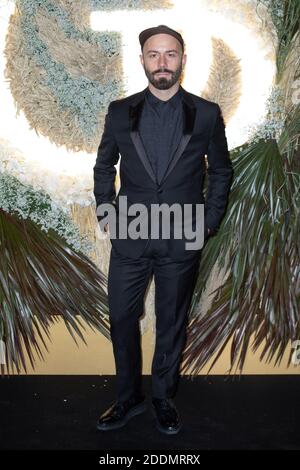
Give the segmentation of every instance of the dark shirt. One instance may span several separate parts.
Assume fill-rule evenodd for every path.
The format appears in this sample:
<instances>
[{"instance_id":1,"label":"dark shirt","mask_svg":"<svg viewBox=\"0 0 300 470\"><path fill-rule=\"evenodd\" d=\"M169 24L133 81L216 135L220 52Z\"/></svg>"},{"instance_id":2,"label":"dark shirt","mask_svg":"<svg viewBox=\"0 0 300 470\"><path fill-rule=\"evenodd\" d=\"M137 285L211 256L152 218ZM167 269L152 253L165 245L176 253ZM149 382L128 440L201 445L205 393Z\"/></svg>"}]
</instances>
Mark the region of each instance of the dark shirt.
<instances>
[{"instance_id":1,"label":"dark shirt","mask_svg":"<svg viewBox=\"0 0 300 470\"><path fill-rule=\"evenodd\" d=\"M182 134L182 89L180 86L179 89L169 100L164 101L156 97L148 88L145 94L145 101L139 125L139 131L147 155L149 159L159 184L171 160L172 156L176 150L180 141Z\"/></svg>"}]
</instances>

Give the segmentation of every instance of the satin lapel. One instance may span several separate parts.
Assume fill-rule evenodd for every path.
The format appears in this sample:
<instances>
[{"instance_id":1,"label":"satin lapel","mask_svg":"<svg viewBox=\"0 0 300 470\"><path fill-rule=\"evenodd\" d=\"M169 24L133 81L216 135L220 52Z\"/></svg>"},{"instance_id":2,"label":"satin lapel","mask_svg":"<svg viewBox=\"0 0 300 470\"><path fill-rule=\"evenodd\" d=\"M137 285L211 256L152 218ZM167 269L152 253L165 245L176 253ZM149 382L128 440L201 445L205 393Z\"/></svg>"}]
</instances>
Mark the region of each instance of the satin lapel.
<instances>
[{"instance_id":1,"label":"satin lapel","mask_svg":"<svg viewBox=\"0 0 300 470\"><path fill-rule=\"evenodd\" d=\"M191 98L189 96L188 92L182 88L183 94L182 100L183 110L183 134L178 146L160 183L161 184L165 180L176 164L183 153L192 135L193 131L196 113L196 109ZM148 174L155 184L157 184L155 175L149 160L145 151L145 149L138 131L138 124L144 102L144 95L147 89L147 88L136 96L134 103L130 107L129 113L130 123L130 135L139 156Z\"/></svg>"},{"instance_id":2,"label":"satin lapel","mask_svg":"<svg viewBox=\"0 0 300 470\"><path fill-rule=\"evenodd\" d=\"M149 160L145 151L145 149L138 130L138 123L141 115L142 109L144 102L144 95L147 89L147 88L140 93L139 93L134 102L130 107L129 111L130 127L130 134L132 141L141 160L147 172L152 180L156 185L156 177Z\"/></svg>"}]
</instances>

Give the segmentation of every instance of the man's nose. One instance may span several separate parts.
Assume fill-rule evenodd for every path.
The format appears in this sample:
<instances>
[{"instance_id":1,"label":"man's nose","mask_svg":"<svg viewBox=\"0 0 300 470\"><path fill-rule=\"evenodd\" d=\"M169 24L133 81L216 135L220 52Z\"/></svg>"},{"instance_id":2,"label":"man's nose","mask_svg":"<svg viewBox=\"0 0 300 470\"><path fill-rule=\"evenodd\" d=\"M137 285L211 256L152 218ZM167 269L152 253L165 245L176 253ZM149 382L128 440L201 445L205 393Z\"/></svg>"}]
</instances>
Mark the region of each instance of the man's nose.
<instances>
[{"instance_id":1,"label":"man's nose","mask_svg":"<svg viewBox=\"0 0 300 470\"><path fill-rule=\"evenodd\" d=\"M166 65L166 61L164 56L160 56L159 61L159 67L165 67Z\"/></svg>"}]
</instances>

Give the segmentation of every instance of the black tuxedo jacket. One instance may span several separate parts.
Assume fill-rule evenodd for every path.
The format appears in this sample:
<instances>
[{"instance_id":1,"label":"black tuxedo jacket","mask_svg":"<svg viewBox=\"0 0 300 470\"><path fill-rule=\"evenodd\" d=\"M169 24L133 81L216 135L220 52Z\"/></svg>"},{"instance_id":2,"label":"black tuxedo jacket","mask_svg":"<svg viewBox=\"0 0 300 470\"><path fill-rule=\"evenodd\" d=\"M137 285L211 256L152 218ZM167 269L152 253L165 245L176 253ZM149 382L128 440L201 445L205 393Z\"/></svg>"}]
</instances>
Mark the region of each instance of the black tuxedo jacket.
<instances>
[{"instance_id":1,"label":"black tuxedo jacket","mask_svg":"<svg viewBox=\"0 0 300 470\"><path fill-rule=\"evenodd\" d=\"M127 195L128 208L132 203L142 203L150 208L152 204L204 204L205 209L204 230L206 239L210 228L212 234L217 231L225 212L233 174L233 170L228 149L224 122L219 105L188 92L181 87L183 92L182 96L183 118L183 133L178 148L171 157L161 182L158 184L138 131L138 124L144 102L144 96L147 89L125 98L112 101L109 105L105 120L104 130L98 150L94 171L94 193L97 208L101 203L111 203L119 214L119 196ZM118 220L116 220L117 238L111 238L111 243L120 254L135 258L141 257L149 238L125 239L118 238ZM175 259L184 259L191 251L184 248L186 240L184 236L182 239L171 238L168 240L169 256ZM116 165L121 154L120 175L121 183L117 198L115 188ZM206 171L208 176L208 185L206 199L203 193L203 184ZM128 216L129 223L137 216ZM208 164L206 169L205 154ZM98 221L104 218L99 216Z\"/></svg>"}]
</instances>

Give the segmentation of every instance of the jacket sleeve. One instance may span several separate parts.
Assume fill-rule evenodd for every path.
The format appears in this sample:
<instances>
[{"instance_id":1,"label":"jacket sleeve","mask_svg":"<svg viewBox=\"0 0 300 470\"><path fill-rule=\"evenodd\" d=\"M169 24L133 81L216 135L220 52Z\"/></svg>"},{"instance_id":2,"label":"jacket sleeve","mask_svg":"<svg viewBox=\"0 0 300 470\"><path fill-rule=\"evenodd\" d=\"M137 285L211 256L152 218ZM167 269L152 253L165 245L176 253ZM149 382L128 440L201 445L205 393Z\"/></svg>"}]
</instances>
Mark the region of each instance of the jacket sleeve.
<instances>
[{"instance_id":1,"label":"jacket sleeve","mask_svg":"<svg viewBox=\"0 0 300 470\"><path fill-rule=\"evenodd\" d=\"M228 197L233 175L233 169L228 147L225 131L225 126L220 106L216 103L216 116L210 137L207 154L208 166L207 174L208 176L208 182L205 206L205 229L209 228L213 235L218 229L225 213Z\"/></svg>"},{"instance_id":2,"label":"jacket sleeve","mask_svg":"<svg viewBox=\"0 0 300 470\"><path fill-rule=\"evenodd\" d=\"M100 143L98 148L96 162L93 169L94 173L94 194L96 202L96 210L99 205L103 203L113 203L116 196L115 185L116 170L115 166L119 159L119 150L113 133L111 113L111 104L110 102L105 119L104 128ZM99 222L104 216L97 216Z\"/></svg>"}]
</instances>

